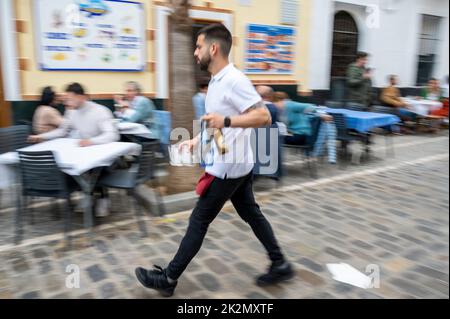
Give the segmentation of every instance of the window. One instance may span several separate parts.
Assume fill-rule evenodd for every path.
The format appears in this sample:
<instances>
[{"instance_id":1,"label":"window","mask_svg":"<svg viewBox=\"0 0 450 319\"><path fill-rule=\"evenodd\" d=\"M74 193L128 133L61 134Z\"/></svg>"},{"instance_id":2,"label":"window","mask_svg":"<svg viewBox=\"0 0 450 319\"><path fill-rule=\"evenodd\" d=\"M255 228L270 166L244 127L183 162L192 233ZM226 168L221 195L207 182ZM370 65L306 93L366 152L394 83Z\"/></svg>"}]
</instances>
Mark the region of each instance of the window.
<instances>
[{"instance_id":1,"label":"window","mask_svg":"<svg viewBox=\"0 0 450 319\"><path fill-rule=\"evenodd\" d=\"M358 48L358 29L355 21L349 13L344 11L338 11L335 16L333 34L332 58L331 73L331 78L341 77L345 77L347 66L355 60Z\"/></svg>"},{"instance_id":2,"label":"window","mask_svg":"<svg viewBox=\"0 0 450 319\"><path fill-rule=\"evenodd\" d=\"M441 17L434 16L428 15L422 15L422 26L419 40L420 44L418 56L418 71L417 76L416 85L420 86L425 85L432 76L433 74L435 64L436 65L438 56L437 55L438 50L440 41L439 36Z\"/></svg>"}]
</instances>

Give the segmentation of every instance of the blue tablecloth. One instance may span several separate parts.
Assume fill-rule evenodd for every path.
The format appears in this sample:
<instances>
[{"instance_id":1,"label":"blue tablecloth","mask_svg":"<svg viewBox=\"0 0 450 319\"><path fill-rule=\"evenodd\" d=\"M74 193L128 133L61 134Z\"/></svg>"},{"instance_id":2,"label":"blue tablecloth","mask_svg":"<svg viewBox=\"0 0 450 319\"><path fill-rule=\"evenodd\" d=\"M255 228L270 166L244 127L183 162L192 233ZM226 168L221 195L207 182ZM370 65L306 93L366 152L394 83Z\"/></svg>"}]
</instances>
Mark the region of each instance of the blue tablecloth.
<instances>
[{"instance_id":1,"label":"blue tablecloth","mask_svg":"<svg viewBox=\"0 0 450 319\"><path fill-rule=\"evenodd\" d=\"M322 108L320 109L330 114L340 113L345 115L346 120L346 124L348 129L353 129L361 133L366 133L374 128L387 127L396 124L400 122L400 118L394 115L390 114L377 113L367 112L362 112L345 109Z\"/></svg>"}]
</instances>

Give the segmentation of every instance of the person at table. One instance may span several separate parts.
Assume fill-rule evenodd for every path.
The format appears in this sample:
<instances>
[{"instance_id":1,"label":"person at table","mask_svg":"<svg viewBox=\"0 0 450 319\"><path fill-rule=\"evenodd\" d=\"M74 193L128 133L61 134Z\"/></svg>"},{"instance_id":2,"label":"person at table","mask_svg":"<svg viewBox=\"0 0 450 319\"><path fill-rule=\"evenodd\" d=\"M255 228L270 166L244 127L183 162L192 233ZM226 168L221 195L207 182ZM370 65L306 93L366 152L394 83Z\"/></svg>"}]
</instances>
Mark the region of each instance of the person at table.
<instances>
[{"instance_id":1,"label":"person at table","mask_svg":"<svg viewBox=\"0 0 450 319\"><path fill-rule=\"evenodd\" d=\"M89 100L82 85L78 83L72 83L66 89L65 104L69 110L61 126L57 129L47 133L35 135L29 137L29 142L40 142L53 139L67 137L75 137L80 139L79 146L86 147L94 145L105 144L119 141L120 137L113 120L114 118L112 112L106 107ZM110 203L106 189L99 188L94 191L100 193L100 197L97 201L96 208L96 216L99 217L109 216L109 211Z\"/></svg>"},{"instance_id":2,"label":"person at table","mask_svg":"<svg viewBox=\"0 0 450 319\"><path fill-rule=\"evenodd\" d=\"M56 94L52 87L48 86L42 90L40 102L40 106L36 110L34 114L32 124L34 133L39 134L46 133L56 129L61 125L63 121L63 117L60 112L56 108Z\"/></svg>"},{"instance_id":3,"label":"person at table","mask_svg":"<svg viewBox=\"0 0 450 319\"><path fill-rule=\"evenodd\" d=\"M273 104L274 91L271 87L267 86L257 86L256 89L257 92L261 97L263 99L263 103L265 104L269 111L271 115L272 119L272 125L276 124L278 121L278 111L277 107Z\"/></svg>"},{"instance_id":4,"label":"person at table","mask_svg":"<svg viewBox=\"0 0 450 319\"><path fill-rule=\"evenodd\" d=\"M397 86L398 84L398 77L395 75L389 75L389 86L382 90L380 98L381 102L385 105L396 109L396 113L402 118L402 120L412 121L416 121L416 114L408 110L409 105L403 99L400 91Z\"/></svg>"},{"instance_id":5,"label":"person at table","mask_svg":"<svg viewBox=\"0 0 450 319\"><path fill-rule=\"evenodd\" d=\"M358 103L365 107L369 107L372 101L372 90L371 69L366 68L368 61L368 54L364 52L358 52L357 54L356 61L348 66L346 74L347 96L348 102Z\"/></svg>"},{"instance_id":6,"label":"person at table","mask_svg":"<svg viewBox=\"0 0 450 319\"><path fill-rule=\"evenodd\" d=\"M202 116L206 115L206 110L205 106L206 101L206 97L208 90L209 83L206 81L204 81L200 83L199 87L199 91L193 96L192 100L195 112L195 114L196 120L200 120Z\"/></svg>"},{"instance_id":7,"label":"person at table","mask_svg":"<svg viewBox=\"0 0 450 319\"><path fill-rule=\"evenodd\" d=\"M431 115L445 117L449 118L449 78L447 75L446 79L446 83L441 87L441 99L440 99L443 104L442 108L431 112Z\"/></svg>"},{"instance_id":8,"label":"person at table","mask_svg":"<svg viewBox=\"0 0 450 319\"><path fill-rule=\"evenodd\" d=\"M80 139L79 145L82 147L101 144L105 144L118 141L120 136L115 125L114 125L112 112L106 107L89 100L82 85L78 83L71 83L66 90L65 103L71 111L67 114L61 126L57 129L47 133L29 136L29 141L33 143L37 143L48 140L70 136L75 137L72 133L76 132L76 136Z\"/></svg>"},{"instance_id":9,"label":"person at table","mask_svg":"<svg viewBox=\"0 0 450 319\"><path fill-rule=\"evenodd\" d=\"M125 96L115 96L115 102L118 108L115 115L124 121L134 123L139 123L148 127L153 138L158 138L158 127L154 120L154 110L156 109L154 103L146 97L142 95L142 89L138 82L130 81L125 84Z\"/></svg>"},{"instance_id":10,"label":"person at table","mask_svg":"<svg viewBox=\"0 0 450 319\"><path fill-rule=\"evenodd\" d=\"M426 100L435 101L442 101L444 97L443 98L443 93L440 86L439 80L435 79L436 78L431 78L428 82L427 86L421 90L421 92L420 97Z\"/></svg>"},{"instance_id":11,"label":"person at table","mask_svg":"<svg viewBox=\"0 0 450 319\"><path fill-rule=\"evenodd\" d=\"M292 134L285 136L285 143L291 145L306 145L308 137L312 135L312 129L310 123L310 116L316 114L316 107L311 104L300 103L290 100L287 94L283 92L276 92L274 95L273 102L286 122L288 132ZM323 121L330 122L334 120L330 115L324 114L317 114Z\"/></svg>"}]
</instances>

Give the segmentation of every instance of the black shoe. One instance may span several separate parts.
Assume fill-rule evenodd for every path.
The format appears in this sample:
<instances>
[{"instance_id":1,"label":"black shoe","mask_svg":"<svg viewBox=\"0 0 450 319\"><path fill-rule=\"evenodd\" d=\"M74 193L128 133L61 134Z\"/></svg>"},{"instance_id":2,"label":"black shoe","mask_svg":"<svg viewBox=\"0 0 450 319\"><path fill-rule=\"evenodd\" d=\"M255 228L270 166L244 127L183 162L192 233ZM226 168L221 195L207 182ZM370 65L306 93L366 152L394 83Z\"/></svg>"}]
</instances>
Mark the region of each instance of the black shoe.
<instances>
[{"instance_id":1,"label":"black shoe","mask_svg":"<svg viewBox=\"0 0 450 319\"><path fill-rule=\"evenodd\" d=\"M257 285L262 287L271 285L276 284L280 282L286 281L294 277L294 272L290 263L286 262L280 265L272 264L269 269L268 273L262 275L257 278Z\"/></svg>"},{"instance_id":2,"label":"black shoe","mask_svg":"<svg viewBox=\"0 0 450 319\"><path fill-rule=\"evenodd\" d=\"M172 296L177 285L176 281L172 284L168 281L165 269L159 266L155 265L153 270L147 270L143 268L139 267L135 269L135 273L137 278L142 285L147 288L154 289L160 292L161 295L165 297L170 297Z\"/></svg>"}]
</instances>

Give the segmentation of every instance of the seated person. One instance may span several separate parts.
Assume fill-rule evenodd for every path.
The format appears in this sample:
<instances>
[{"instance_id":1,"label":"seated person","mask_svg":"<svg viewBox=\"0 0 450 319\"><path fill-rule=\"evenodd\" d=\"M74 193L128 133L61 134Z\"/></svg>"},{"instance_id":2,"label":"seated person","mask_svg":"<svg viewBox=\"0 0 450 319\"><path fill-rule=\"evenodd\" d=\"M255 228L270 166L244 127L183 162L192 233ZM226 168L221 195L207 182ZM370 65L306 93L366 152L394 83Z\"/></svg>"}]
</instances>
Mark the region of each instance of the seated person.
<instances>
[{"instance_id":1,"label":"seated person","mask_svg":"<svg viewBox=\"0 0 450 319\"><path fill-rule=\"evenodd\" d=\"M432 111L431 114L432 115L436 116L449 117L449 78L447 75L446 80L446 84L442 86L441 90L442 94L441 101L443 103L443 107L441 109Z\"/></svg>"},{"instance_id":2,"label":"seated person","mask_svg":"<svg viewBox=\"0 0 450 319\"><path fill-rule=\"evenodd\" d=\"M159 135L159 129L157 124L154 120L154 114L155 106L151 100L142 95L142 90L140 86L137 82L131 81L126 83L125 90L125 96L116 96L115 99L116 104L120 106L120 109L114 114L118 117L127 122L138 123L146 125L149 129L151 133L151 138L157 139Z\"/></svg>"},{"instance_id":3,"label":"seated person","mask_svg":"<svg viewBox=\"0 0 450 319\"><path fill-rule=\"evenodd\" d=\"M207 90L208 92L208 86L209 86L208 82L205 81L200 84L199 88L199 92L192 97L193 104L195 111L196 120L200 120L202 116L206 115L205 105Z\"/></svg>"},{"instance_id":4,"label":"seated person","mask_svg":"<svg viewBox=\"0 0 450 319\"><path fill-rule=\"evenodd\" d=\"M272 125L275 125L278 120L278 111L277 107L273 104L273 100L274 92L272 88L268 86L257 86L256 88L257 92L261 97L262 98L264 103L268 109L271 115L272 119Z\"/></svg>"},{"instance_id":5,"label":"seated person","mask_svg":"<svg viewBox=\"0 0 450 319\"><path fill-rule=\"evenodd\" d=\"M285 143L291 145L306 145L308 137L312 135L310 121L310 116L316 112L316 108L313 104L308 104L295 102L289 99L286 93L282 92L276 92L273 99L274 103L285 122L288 130L292 135L290 136L285 136ZM319 114L320 118L325 121L332 121L333 119L330 115L324 114Z\"/></svg>"},{"instance_id":6,"label":"seated person","mask_svg":"<svg viewBox=\"0 0 450 319\"><path fill-rule=\"evenodd\" d=\"M30 142L39 142L68 136L72 133L71 137L76 137L80 139L79 146L86 147L93 145L104 144L115 142L119 140L120 136L114 123L112 112L107 108L88 100L88 98L83 87L77 83L73 83L67 87L66 92L65 103L69 109L61 126L57 129L47 133L36 135L28 137ZM106 189L100 189L101 197L96 206L96 215L100 217L109 215L109 201Z\"/></svg>"},{"instance_id":7,"label":"seated person","mask_svg":"<svg viewBox=\"0 0 450 319\"><path fill-rule=\"evenodd\" d=\"M400 91L397 86L398 82L398 79L396 75L389 75L389 86L383 89L380 98L381 102L387 106L395 108L397 111L396 113L404 120L410 120L415 121L417 116L415 113L408 110L408 104L402 99Z\"/></svg>"},{"instance_id":8,"label":"seated person","mask_svg":"<svg viewBox=\"0 0 450 319\"><path fill-rule=\"evenodd\" d=\"M51 87L45 87L42 92L41 96L40 105L36 110L33 117L33 132L37 134L47 133L58 128L62 124L63 118L60 112L56 108L56 94Z\"/></svg>"},{"instance_id":9,"label":"seated person","mask_svg":"<svg viewBox=\"0 0 450 319\"><path fill-rule=\"evenodd\" d=\"M70 110L66 116L61 126L57 129L47 133L37 135L33 135L29 137L30 142L39 142L58 138L67 137L71 132L76 131L78 138L82 140L79 143L81 147L99 144L104 144L118 141L120 136L113 121L113 115L109 109L103 106L88 100L83 87L77 83L73 83L68 86L66 90L66 98L65 102Z\"/></svg>"},{"instance_id":10,"label":"seated person","mask_svg":"<svg viewBox=\"0 0 450 319\"><path fill-rule=\"evenodd\" d=\"M431 78L428 82L428 83L427 87L423 88L421 91L421 97L424 99L434 101L441 101L445 98L443 96L443 92L441 89L440 85L439 80L435 79L436 78Z\"/></svg>"}]
</instances>

